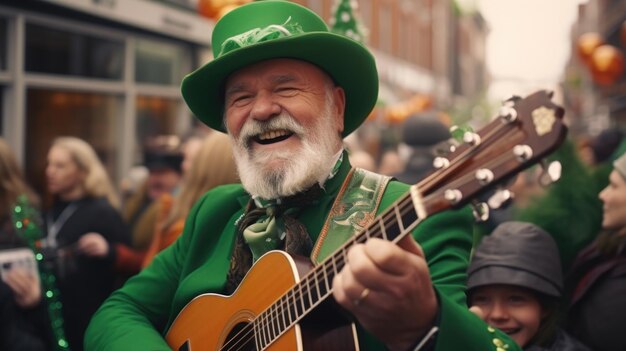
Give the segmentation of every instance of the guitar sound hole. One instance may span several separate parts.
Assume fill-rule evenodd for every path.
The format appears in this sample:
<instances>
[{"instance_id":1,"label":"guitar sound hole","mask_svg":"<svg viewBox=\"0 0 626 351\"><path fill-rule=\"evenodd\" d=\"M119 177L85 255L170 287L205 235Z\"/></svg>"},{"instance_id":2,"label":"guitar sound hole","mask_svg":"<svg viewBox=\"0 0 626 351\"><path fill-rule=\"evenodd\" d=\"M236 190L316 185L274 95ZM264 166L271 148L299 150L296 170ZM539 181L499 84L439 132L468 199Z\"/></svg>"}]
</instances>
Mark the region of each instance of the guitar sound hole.
<instances>
[{"instance_id":1,"label":"guitar sound hole","mask_svg":"<svg viewBox=\"0 0 626 351\"><path fill-rule=\"evenodd\" d=\"M257 351L254 340L254 334L252 329L248 323L239 323L230 331L223 346L221 350L228 351L226 350L249 351Z\"/></svg>"}]
</instances>

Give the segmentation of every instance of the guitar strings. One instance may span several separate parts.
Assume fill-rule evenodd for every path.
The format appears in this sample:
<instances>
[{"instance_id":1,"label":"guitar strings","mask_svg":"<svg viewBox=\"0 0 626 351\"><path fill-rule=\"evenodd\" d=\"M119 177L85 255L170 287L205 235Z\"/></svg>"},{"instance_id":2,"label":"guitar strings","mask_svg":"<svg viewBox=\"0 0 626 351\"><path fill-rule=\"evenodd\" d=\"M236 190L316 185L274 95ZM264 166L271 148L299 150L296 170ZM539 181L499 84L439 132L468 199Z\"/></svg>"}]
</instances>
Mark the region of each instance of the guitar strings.
<instances>
[{"instance_id":1,"label":"guitar strings","mask_svg":"<svg viewBox=\"0 0 626 351\"><path fill-rule=\"evenodd\" d=\"M367 241L370 236L382 238L385 234L384 227L380 221L387 222L388 217L396 215L391 211L386 211L379 220L370 224L360 233L366 235L357 235L346 242L341 248L342 254L338 256L332 255L330 260L326 260L302 278L299 284L290 289L273 304L259 315L253 322L245 326L223 346L227 346L234 340L238 350L254 338L254 325L257 321L261 322L261 330L267 324L263 322L269 321L269 325L280 328L280 321L274 324L275 319L282 317L284 328L272 335L271 331L265 334L273 337L263 346L268 346L293 325L309 312L303 307L303 312L301 316L296 315L298 310L294 307L295 320L291 321L291 316L288 312L286 317L284 311L289 312L289 308L294 306L291 302L287 302L287 308L285 309L285 299L290 300L288 295L291 294L295 303L306 295L311 299L311 289L317 286L318 303L322 301L332 293L332 287L328 285L328 277L334 277L345 265L346 248L358 243ZM410 196L403 196L398 202L397 206L402 217L414 210ZM326 291L323 295L316 284L314 287L308 286L312 276L315 281L323 280L327 287ZM476 152L482 143L464 151L458 158L467 158L467 154ZM468 178L473 178L473 174L467 174L455 180L450 184L465 183ZM489 161L486 166L500 163L501 158L512 158L505 154ZM434 176L426 178L420 184L432 182L434 178L441 178L441 174L435 173ZM492 136L503 129L496 126L487 136ZM432 194L425 197L425 202L433 197L442 190L438 189ZM395 238L402 238L410 231L405 229ZM312 309L317 303L311 303L308 310ZM455 167L451 167L443 171L451 172ZM238 346L240 340L244 342L243 346ZM277 310L282 307L283 313ZM373 231L368 230L374 225ZM338 257L338 262L334 258Z\"/></svg>"}]
</instances>

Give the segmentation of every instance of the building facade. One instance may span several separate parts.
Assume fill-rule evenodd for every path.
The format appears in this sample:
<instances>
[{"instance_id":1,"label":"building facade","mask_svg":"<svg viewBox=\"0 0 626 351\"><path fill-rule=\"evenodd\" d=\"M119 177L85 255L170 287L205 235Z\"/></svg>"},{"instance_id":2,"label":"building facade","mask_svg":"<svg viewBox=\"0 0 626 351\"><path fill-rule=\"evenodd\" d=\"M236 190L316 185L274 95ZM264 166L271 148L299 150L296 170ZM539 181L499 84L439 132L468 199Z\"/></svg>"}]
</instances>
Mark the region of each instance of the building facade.
<instances>
[{"instance_id":1,"label":"building facade","mask_svg":"<svg viewBox=\"0 0 626 351\"><path fill-rule=\"evenodd\" d=\"M41 192L47 151L53 139L58 136L71 135L87 140L95 149L114 179L121 179L134 163L141 162L142 143L154 135L179 134L191 127L192 119L182 100L179 87L181 79L207 55L213 23L197 14L194 5L182 1L156 2L141 0L58 0L52 1L10 0L0 3L0 134L8 140L23 164L30 182Z\"/></svg>"},{"instance_id":2,"label":"building facade","mask_svg":"<svg viewBox=\"0 0 626 351\"><path fill-rule=\"evenodd\" d=\"M198 11L200 1L212 0L5 0L0 3L0 135L6 138L23 164L29 181L42 192L47 149L55 137L65 135L77 136L88 141L97 151L115 181L122 179L135 164L141 163L143 145L153 136L167 134L182 135L196 123L182 100L179 85L184 75L210 59L213 20L201 16ZM484 47L475 43L483 43L487 31L455 13L453 3L447 0L358 0L358 17L366 31L366 43L375 55L380 75L380 100L393 105L421 95L434 102L434 106L441 110L454 101L453 95L480 91L484 69ZM336 0L292 0L316 11L329 23ZM462 81L467 72L475 73L471 81Z\"/></svg>"},{"instance_id":3,"label":"building facade","mask_svg":"<svg viewBox=\"0 0 626 351\"><path fill-rule=\"evenodd\" d=\"M626 2L619 0L590 0L579 5L579 13L578 20L572 28L572 55L566 70L565 90L567 107L571 122L573 133L593 136L608 128L616 128L626 131L626 75L624 71L626 52ZM594 72L592 58L588 58L580 51L586 44L594 48L604 44L613 48L613 55L602 57L595 56L595 64L615 65L613 72L608 80ZM584 43L587 33L592 33L598 37L599 43Z\"/></svg>"}]
</instances>

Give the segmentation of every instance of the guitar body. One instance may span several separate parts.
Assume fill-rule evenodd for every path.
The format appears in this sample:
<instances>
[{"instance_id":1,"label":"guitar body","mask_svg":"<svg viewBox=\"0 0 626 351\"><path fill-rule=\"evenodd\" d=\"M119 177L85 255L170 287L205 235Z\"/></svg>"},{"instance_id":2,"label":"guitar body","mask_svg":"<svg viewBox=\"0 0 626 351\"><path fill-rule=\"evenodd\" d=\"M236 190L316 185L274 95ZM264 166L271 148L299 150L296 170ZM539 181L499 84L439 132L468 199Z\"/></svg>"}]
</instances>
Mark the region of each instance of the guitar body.
<instances>
[{"instance_id":1,"label":"guitar body","mask_svg":"<svg viewBox=\"0 0 626 351\"><path fill-rule=\"evenodd\" d=\"M241 328L247 325L297 283L304 274L310 270L311 266L307 259L290 256L282 251L272 251L261 257L251 269L241 283L236 291L230 296L215 294L204 294L195 298L180 312L166 335L166 341L174 351L219 350L257 350L251 328L239 334ZM304 351L317 350L359 350L355 326L338 313L336 309L322 307L299 323L290 328L265 349L274 351L285 350L300 350ZM247 338L239 338L242 334L247 334Z\"/></svg>"}]
</instances>

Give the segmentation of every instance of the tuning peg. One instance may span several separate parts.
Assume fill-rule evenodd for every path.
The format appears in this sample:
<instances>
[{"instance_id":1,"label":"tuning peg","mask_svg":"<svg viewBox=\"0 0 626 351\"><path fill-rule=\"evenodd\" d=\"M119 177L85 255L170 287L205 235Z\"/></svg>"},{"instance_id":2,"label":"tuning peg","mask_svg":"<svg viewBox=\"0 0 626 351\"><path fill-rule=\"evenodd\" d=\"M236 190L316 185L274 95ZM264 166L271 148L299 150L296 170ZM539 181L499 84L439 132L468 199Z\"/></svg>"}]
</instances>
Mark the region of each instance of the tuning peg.
<instances>
[{"instance_id":1,"label":"tuning peg","mask_svg":"<svg viewBox=\"0 0 626 351\"><path fill-rule=\"evenodd\" d=\"M460 190L456 189L447 189L444 193L444 198L449 201L452 205L454 205L458 203L462 200L463 196L463 195Z\"/></svg>"},{"instance_id":2,"label":"tuning peg","mask_svg":"<svg viewBox=\"0 0 626 351\"><path fill-rule=\"evenodd\" d=\"M496 191L495 191L493 195L489 197L487 202L488 206L492 209L499 209L508 207L512 203L514 196L512 192L507 189L501 189Z\"/></svg>"},{"instance_id":3,"label":"tuning peg","mask_svg":"<svg viewBox=\"0 0 626 351\"><path fill-rule=\"evenodd\" d=\"M490 183L494 180L494 173L490 169L484 168L480 168L482 169L478 169L475 173L475 177L479 182L482 185L486 185Z\"/></svg>"},{"instance_id":4,"label":"tuning peg","mask_svg":"<svg viewBox=\"0 0 626 351\"><path fill-rule=\"evenodd\" d=\"M513 148L513 152L519 162L525 162L527 161L533 156L533 152L532 148L528 145L523 144L523 145L518 144L514 147Z\"/></svg>"},{"instance_id":5,"label":"tuning peg","mask_svg":"<svg viewBox=\"0 0 626 351\"><path fill-rule=\"evenodd\" d=\"M517 120L518 115L516 110L511 106L507 105L504 105L500 107L499 112L499 116L507 123L511 123Z\"/></svg>"},{"instance_id":6,"label":"tuning peg","mask_svg":"<svg viewBox=\"0 0 626 351\"><path fill-rule=\"evenodd\" d=\"M512 104L522 99L520 96L516 95L512 95L502 101L502 105L507 105Z\"/></svg>"},{"instance_id":7,"label":"tuning peg","mask_svg":"<svg viewBox=\"0 0 626 351\"><path fill-rule=\"evenodd\" d=\"M451 143L458 145L459 145L464 142L464 137L467 132L473 132L473 129L469 126L465 125L465 126L452 125L449 130L452 137L451 139L452 139Z\"/></svg>"},{"instance_id":8,"label":"tuning peg","mask_svg":"<svg viewBox=\"0 0 626 351\"><path fill-rule=\"evenodd\" d=\"M473 146L478 145L481 143L481 138L479 134L472 132L467 131L463 135L463 141L468 144Z\"/></svg>"},{"instance_id":9,"label":"tuning peg","mask_svg":"<svg viewBox=\"0 0 626 351\"><path fill-rule=\"evenodd\" d=\"M481 202L473 202L471 205L474 217L477 222L484 222L488 220L489 218L489 207L487 203Z\"/></svg>"},{"instance_id":10,"label":"tuning peg","mask_svg":"<svg viewBox=\"0 0 626 351\"><path fill-rule=\"evenodd\" d=\"M458 144L455 139L450 139L438 143L436 144L432 147L432 151L435 156L441 157L445 157L450 154L456 151Z\"/></svg>"},{"instance_id":11,"label":"tuning peg","mask_svg":"<svg viewBox=\"0 0 626 351\"><path fill-rule=\"evenodd\" d=\"M548 164L545 160L541 160L540 164L542 171L539 177L539 184L545 187L559 180L561 176L562 172L562 164L558 161L553 161Z\"/></svg>"},{"instance_id":12,"label":"tuning peg","mask_svg":"<svg viewBox=\"0 0 626 351\"><path fill-rule=\"evenodd\" d=\"M435 157L433 161L433 167L436 169L442 169L446 168L450 165L450 161L447 158L443 157Z\"/></svg>"}]
</instances>

